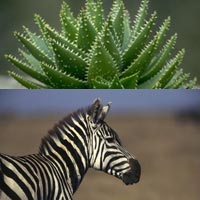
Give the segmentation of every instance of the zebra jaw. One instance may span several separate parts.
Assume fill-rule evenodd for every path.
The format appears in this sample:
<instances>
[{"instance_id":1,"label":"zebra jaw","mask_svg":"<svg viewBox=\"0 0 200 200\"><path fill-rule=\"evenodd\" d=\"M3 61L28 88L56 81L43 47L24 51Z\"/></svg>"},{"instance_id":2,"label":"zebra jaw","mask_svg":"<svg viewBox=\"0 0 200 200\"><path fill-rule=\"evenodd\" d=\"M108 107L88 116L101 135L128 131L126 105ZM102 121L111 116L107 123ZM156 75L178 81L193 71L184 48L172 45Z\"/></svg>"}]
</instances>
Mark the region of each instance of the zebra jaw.
<instances>
[{"instance_id":1,"label":"zebra jaw","mask_svg":"<svg viewBox=\"0 0 200 200\"><path fill-rule=\"evenodd\" d=\"M135 183L138 183L140 179L141 173L141 167L139 163L136 159L129 159L129 163L131 167L131 168L132 169L127 172L123 174L122 178L123 182L127 185L131 184L131 185Z\"/></svg>"},{"instance_id":2,"label":"zebra jaw","mask_svg":"<svg viewBox=\"0 0 200 200\"><path fill-rule=\"evenodd\" d=\"M141 171L141 167L138 161L134 159L130 159L129 161L130 165L130 169L128 171L124 172L117 172L113 170L109 169L106 173L107 173L116 177L123 181L126 185L132 185L138 183L140 181Z\"/></svg>"},{"instance_id":3,"label":"zebra jaw","mask_svg":"<svg viewBox=\"0 0 200 200\"><path fill-rule=\"evenodd\" d=\"M122 179L123 182L127 185L132 185L136 183L138 183L140 178L135 176L132 172L128 172L124 174L123 174L121 179Z\"/></svg>"},{"instance_id":4,"label":"zebra jaw","mask_svg":"<svg viewBox=\"0 0 200 200\"><path fill-rule=\"evenodd\" d=\"M132 185L138 183L140 181L141 171L141 167L139 163L136 159L129 159L129 161L131 169L130 168L127 172L121 173L116 173L116 177L120 179L127 185ZM110 170L109 170L110 172L112 171Z\"/></svg>"}]
</instances>

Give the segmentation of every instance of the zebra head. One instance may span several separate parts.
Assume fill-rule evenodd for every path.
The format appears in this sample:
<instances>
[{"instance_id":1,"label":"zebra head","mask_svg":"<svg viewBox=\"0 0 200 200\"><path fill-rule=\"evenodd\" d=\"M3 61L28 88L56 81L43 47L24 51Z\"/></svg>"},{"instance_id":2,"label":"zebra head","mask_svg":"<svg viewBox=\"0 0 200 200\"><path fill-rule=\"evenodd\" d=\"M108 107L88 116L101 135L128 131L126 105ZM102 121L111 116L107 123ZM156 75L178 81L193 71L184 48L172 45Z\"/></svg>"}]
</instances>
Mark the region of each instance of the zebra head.
<instances>
[{"instance_id":1,"label":"zebra head","mask_svg":"<svg viewBox=\"0 0 200 200\"><path fill-rule=\"evenodd\" d=\"M116 177L120 179L127 185L136 183L140 180L141 168L139 162L123 147L119 138L117 134L104 120L108 113L110 108L111 103L109 103L105 106L103 106L100 100L97 98L89 109L88 116L88 120L90 136L89 150L90 154L90 167L103 171Z\"/></svg>"}]
</instances>

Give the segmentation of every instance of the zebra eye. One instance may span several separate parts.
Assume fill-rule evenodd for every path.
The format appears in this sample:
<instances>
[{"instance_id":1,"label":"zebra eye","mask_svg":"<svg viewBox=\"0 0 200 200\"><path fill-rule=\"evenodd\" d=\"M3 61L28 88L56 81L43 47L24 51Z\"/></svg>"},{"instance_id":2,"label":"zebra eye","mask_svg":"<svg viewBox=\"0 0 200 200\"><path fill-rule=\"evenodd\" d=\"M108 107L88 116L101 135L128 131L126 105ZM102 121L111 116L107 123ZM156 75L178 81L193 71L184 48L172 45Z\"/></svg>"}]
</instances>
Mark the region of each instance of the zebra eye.
<instances>
[{"instance_id":1,"label":"zebra eye","mask_svg":"<svg viewBox=\"0 0 200 200\"><path fill-rule=\"evenodd\" d=\"M107 142L112 143L114 142L114 138L112 137L107 137L106 140Z\"/></svg>"}]
</instances>

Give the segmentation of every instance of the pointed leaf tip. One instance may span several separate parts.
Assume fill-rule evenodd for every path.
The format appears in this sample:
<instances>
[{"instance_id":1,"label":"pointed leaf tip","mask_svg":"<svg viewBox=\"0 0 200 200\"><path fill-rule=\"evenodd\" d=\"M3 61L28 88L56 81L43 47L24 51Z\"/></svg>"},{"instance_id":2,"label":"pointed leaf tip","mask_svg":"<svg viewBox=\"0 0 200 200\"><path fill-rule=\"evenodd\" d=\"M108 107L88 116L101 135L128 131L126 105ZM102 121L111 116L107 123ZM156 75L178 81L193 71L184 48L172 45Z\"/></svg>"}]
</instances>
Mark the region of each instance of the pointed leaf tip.
<instances>
[{"instance_id":1,"label":"pointed leaf tip","mask_svg":"<svg viewBox=\"0 0 200 200\"><path fill-rule=\"evenodd\" d=\"M118 72L117 68L114 62L112 57L109 53L101 43L102 42L98 41L97 42L94 46L91 61L88 72L88 81L90 81L93 79L94 79L99 76L105 79L106 80L112 80L112 79Z\"/></svg>"}]
</instances>

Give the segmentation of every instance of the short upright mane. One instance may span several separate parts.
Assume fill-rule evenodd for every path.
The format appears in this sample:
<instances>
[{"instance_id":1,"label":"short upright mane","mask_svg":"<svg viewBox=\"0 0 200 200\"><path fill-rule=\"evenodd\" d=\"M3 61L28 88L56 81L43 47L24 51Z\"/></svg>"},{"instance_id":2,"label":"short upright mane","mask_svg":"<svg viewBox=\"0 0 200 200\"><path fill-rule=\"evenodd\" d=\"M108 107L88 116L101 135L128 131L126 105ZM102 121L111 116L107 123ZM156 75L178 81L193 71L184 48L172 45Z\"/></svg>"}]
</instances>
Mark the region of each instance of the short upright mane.
<instances>
[{"instance_id":1,"label":"short upright mane","mask_svg":"<svg viewBox=\"0 0 200 200\"><path fill-rule=\"evenodd\" d=\"M41 144L39 148L39 153L42 154L43 154L45 149L48 145L48 143L52 144L51 143L54 137L59 136L57 135L61 133L58 130L58 128L61 128L62 130L63 125L70 124L68 125L74 126L73 119L74 119L78 122L80 122L80 117L78 116L82 116L83 118L87 115L85 114L90 114L91 107L89 105L88 107L82 108L79 109L71 113L65 117L57 123L56 123L52 129L48 131L48 133L42 140Z\"/></svg>"}]
</instances>

